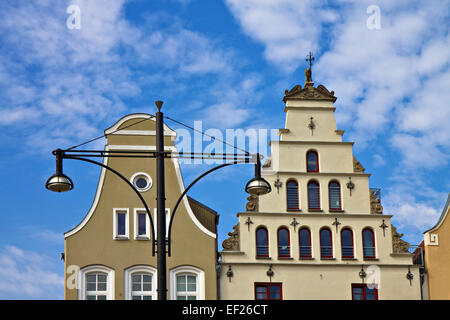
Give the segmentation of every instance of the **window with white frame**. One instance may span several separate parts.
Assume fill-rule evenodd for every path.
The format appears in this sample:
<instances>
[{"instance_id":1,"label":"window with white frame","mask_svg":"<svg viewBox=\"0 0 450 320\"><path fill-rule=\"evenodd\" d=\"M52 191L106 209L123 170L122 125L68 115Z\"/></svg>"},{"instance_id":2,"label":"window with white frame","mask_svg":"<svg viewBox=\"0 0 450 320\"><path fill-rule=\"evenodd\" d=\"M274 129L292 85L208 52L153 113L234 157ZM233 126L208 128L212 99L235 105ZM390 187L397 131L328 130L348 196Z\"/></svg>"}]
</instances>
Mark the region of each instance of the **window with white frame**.
<instances>
[{"instance_id":1,"label":"window with white frame","mask_svg":"<svg viewBox=\"0 0 450 320\"><path fill-rule=\"evenodd\" d=\"M170 209L168 208L165 209L166 221L166 237L167 239L169 225L170 221ZM157 208L154 208L154 214L153 221L157 221ZM157 226L155 222L154 224L154 228L155 238L157 238Z\"/></svg>"},{"instance_id":2,"label":"window with white frame","mask_svg":"<svg viewBox=\"0 0 450 320\"><path fill-rule=\"evenodd\" d=\"M156 298L157 279L156 274L156 269L152 267L148 266L137 266L130 268L125 271L125 298L128 300L155 300Z\"/></svg>"},{"instance_id":3,"label":"window with white frame","mask_svg":"<svg viewBox=\"0 0 450 320\"><path fill-rule=\"evenodd\" d=\"M197 276L194 274L180 274L176 276L176 283L177 297L176 295L177 300L197 300Z\"/></svg>"},{"instance_id":4,"label":"window with white frame","mask_svg":"<svg viewBox=\"0 0 450 320\"><path fill-rule=\"evenodd\" d=\"M79 300L110 300L114 299L114 271L104 266L91 266L80 269L78 281L79 281Z\"/></svg>"},{"instance_id":5,"label":"window with white frame","mask_svg":"<svg viewBox=\"0 0 450 320\"><path fill-rule=\"evenodd\" d=\"M86 300L106 300L107 294L107 274L100 272L94 272L86 275Z\"/></svg>"},{"instance_id":6,"label":"window with white frame","mask_svg":"<svg viewBox=\"0 0 450 320\"><path fill-rule=\"evenodd\" d=\"M173 269L169 272L170 276L170 298L173 300L205 300L205 290L204 271L198 268L190 266L181 266Z\"/></svg>"},{"instance_id":7,"label":"window with white frame","mask_svg":"<svg viewBox=\"0 0 450 320\"><path fill-rule=\"evenodd\" d=\"M113 211L113 233L114 239L128 239L129 237L129 209L127 208L115 208Z\"/></svg>"},{"instance_id":8,"label":"window with white frame","mask_svg":"<svg viewBox=\"0 0 450 320\"><path fill-rule=\"evenodd\" d=\"M152 180L150 176L146 173L142 172L138 172L133 175L130 180L135 188L140 192L144 192L150 189L152 185Z\"/></svg>"},{"instance_id":9,"label":"window with white frame","mask_svg":"<svg viewBox=\"0 0 450 320\"><path fill-rule=\"evenodd\" d=\"M150 238L150 221L147 213L145 209L134 209L134 238L138 240L149 240Z\"/></svg>"}]
</instances>

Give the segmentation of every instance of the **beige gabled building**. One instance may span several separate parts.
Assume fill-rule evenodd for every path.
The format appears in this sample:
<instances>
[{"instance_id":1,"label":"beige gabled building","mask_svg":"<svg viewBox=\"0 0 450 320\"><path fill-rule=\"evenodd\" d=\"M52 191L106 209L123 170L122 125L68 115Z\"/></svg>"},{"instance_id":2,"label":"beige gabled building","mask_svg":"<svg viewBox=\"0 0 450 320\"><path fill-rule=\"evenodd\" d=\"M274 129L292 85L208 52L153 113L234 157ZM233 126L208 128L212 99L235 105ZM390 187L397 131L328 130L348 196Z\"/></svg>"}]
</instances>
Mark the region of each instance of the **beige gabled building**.
<instances>
[{"instance_id":1,"label":"beige gabled building","mask_svg":"<svg viewBox=\"0 0 450 320\"><path fill-rule=\"evenodd\" d=\"M108 170L102 168L93 203L83 220L73 229L65 233L65 299L156 299L157 277L157 265L156 256L152 256L150 222L143 205L136 193L125 182ZM218 216L216 212L189 197L184 197L177 211L172 228L172 254L167 259L167 277L168 299L217 299L217 277L216 272L217 250L217 230ZM107 139L105 150L155 150L155 120L147 114L131 114L122 118L105 132ZM125 158L113 157L104 159L103 163L120 172L138 189L148 205L156 225L156 166L154 158ZM167 220L178 198L184 190L183 182L177 157L165 160L166 208ZM166 151L175 151L174 143L176 132L165 126L164 130Z\"/></svg>"},{"instance_id":2,"label":"beige gabled building","mask_svg":"<svg viewBox=\"0 0 450 320\"><path fill-rule=\"evenodd\" d=\"M286 91L283 99L286 117L285 128L279 130L279 141L271 141L271 154L263 165L262 176L272 184L272 193L258 198L249 197L246 211L237 213L238 222L223 244L221 255L220 299L231 299L420 299L419 273L418 266L413 265L412 256L408 251L408 244L401 239L390 222L392 216L383 214L378 190L369 189L369 175L353 155L353 142L342 142L344 131L337 128L335 118L335 95L322 85L314 86L307 68L305 86L297 85Z\"/></svg>"}]
</instances>

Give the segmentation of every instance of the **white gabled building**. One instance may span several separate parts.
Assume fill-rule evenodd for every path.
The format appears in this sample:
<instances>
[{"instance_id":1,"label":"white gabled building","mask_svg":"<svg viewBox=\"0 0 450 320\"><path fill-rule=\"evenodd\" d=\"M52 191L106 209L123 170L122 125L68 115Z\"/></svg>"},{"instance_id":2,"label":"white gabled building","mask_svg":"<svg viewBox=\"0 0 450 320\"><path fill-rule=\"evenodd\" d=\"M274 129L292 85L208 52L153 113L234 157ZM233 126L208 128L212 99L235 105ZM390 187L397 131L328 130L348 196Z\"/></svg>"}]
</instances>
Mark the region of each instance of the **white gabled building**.
<instances>
[{"instance_id":1,"label":"white gabled building","mask_svg":"<svg viewBox=\"0 0 450 320\"><path fill-rule=\"evenodd\" d=\"M315 86L311 79L311 71L309 67L305 73L307 77L304 87L298 85L286 91L284 96L286 119L285 128L279 130L280 141L271 141L271 154L263 166L262 176L272 184L272 193L258 198L248 197L247 211L236 214L239 220L229 238L223 242L224 249L221 253L220 299L420 299L419 270L412 262L412 257L408 250L408 244L401 239L390 222L392 216L383 214L378 193L369 188L369 175L352 154L353 142L342 142L343 131L337 128L335 118L334 93L321 85Z\"/></svg>"}]
</instances>

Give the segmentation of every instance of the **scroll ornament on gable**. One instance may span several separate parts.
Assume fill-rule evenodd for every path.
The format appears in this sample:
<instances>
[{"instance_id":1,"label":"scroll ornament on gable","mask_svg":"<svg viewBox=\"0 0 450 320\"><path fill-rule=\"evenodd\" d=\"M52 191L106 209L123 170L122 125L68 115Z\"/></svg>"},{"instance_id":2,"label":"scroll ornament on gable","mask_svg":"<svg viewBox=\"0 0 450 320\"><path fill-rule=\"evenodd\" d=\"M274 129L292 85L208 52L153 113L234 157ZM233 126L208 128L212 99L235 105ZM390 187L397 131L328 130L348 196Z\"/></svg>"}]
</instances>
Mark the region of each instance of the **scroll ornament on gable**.
<instances>
[{"instance_id":1,"label":"scroll ornament on gable","mask_svg":"<svg viewBox=\"0 0 450 320\"><path fill-rule=\"evenodd\" d=\"M223 250L228 250L239 251L240 249L239 227L239 223L234 226L233 227L233 232L229 232L228 234L229 238L224 240L221 246L225 249Z\"/></svg>"}]
</instances>

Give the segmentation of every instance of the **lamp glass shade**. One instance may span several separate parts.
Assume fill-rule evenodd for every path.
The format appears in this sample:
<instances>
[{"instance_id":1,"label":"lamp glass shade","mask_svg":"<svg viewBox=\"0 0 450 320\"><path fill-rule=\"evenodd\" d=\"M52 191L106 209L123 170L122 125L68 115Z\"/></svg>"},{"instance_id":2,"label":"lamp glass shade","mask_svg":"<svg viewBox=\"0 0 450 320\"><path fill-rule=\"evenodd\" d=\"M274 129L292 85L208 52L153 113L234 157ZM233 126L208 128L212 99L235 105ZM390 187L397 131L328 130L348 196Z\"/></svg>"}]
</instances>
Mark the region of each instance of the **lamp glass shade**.
<instances>
[{"instance_id":1,"label":"lamp glass shade","mask_svg":"<svg viewBox=\"0 0 450 320\"><path fill-rule=\"evenodd\" d=\"M54 174L47 180L46 184L46 188L51 191L56 192L64 192L69 191L73 189L73 183L71 179L65 175L63 174Z\"/></svg>"},{"instance_id":2,"label":"lamp glass shade","mask_svg":"<svg viewBox=\"0 0 450 320\"><path fill-rule=\"evenodd\" d=\"M260 177L256 178L254 178L249 181L246 186L245 189L246 192L253 195L263 195L268 193L271 192L271 187L269 183L264 179Z\"/></svg>"}]
</instances>

